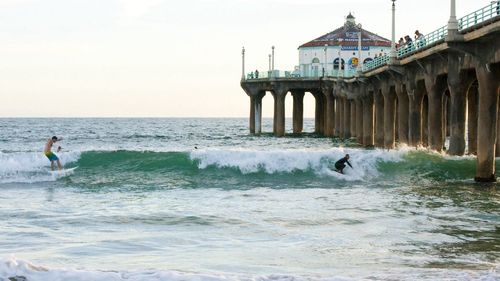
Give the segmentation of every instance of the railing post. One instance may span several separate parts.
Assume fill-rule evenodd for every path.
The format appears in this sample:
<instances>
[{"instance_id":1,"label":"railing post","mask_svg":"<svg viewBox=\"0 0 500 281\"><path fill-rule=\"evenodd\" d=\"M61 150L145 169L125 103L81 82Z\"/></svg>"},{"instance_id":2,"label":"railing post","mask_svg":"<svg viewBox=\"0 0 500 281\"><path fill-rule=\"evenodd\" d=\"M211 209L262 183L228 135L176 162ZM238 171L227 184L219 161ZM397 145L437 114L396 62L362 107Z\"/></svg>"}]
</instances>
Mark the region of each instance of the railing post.
<instances>
[{"instance_id":1,"label":"railing post","mask_svg":"<svg viewBox=\"0 0 500 281\"><path fill-rule=\"evenodd\" d=\"M242 51L242 76L241 80L244 81L245 81L245 49L243 46Z\"/></svg>"}]
</instances>

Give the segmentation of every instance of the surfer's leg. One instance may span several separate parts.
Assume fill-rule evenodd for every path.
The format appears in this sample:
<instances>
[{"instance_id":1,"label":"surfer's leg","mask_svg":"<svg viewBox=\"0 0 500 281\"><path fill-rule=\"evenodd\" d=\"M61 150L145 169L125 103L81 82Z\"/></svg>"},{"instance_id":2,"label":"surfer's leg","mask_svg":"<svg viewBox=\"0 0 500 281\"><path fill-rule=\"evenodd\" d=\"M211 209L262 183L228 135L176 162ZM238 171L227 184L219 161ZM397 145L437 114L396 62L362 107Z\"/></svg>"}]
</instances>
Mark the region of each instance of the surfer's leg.
<instances>
[{"instance_id":1,"label":"surfer's leg","mask_svg":"<svg viewBox=\"0 0 500 281\"><path fill-rule=\"evenodd\" d=\"M59 159L58 158L57 163L59 170L62 170L62 166Z\"/></svg>"},{"instance_id":2,"label":"surfer's leg","mask_svg":"<svg viewBox=\"0 0 500 281\"><path fill-rule=\"evenodd\" d=\"M51 170L54 171L55 165L54 161L51 161Z\"/></svg>"}]
</instances>

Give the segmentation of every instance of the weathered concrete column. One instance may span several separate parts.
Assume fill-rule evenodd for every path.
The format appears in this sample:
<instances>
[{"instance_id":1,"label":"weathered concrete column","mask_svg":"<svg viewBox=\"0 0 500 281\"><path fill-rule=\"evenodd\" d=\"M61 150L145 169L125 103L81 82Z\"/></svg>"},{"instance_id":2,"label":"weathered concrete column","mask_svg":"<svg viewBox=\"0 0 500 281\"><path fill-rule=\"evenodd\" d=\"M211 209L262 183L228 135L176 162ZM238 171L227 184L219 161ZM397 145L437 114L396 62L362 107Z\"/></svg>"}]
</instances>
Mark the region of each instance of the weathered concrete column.
<instances>
[{"instance_id":1,"label":"weathered concrete column","mask_svg":"<svg viewBox=\"0 0 500 281\"><path fill-rule=\"evenodd\" d=\"M406 87L408 92L409 100L409 107L410 111L409 116L409 145L416 147L421 144L421 119L422 103L423 89L423 85L415 85L415 81L409 81Z\"/></svg>"},{"instance_id":2,"label":"weathered concrete column","mask_svg":"<svg viewBox=\"0 0 500 281\"><path fill-rule=\"evenodd\" d=\"M497 133L498 111L498 92L500 84L499 80L500 74L500 65L488 65L484 63L478 63L476 70L479 86L479 90L478 139L477 167L475 180L479 182L492 182L496 181L495 153Z\"/></svg>"},{"instance_id":3,"label":"weathered concrete column","mask_svg":"<svg viewBox=\"0 0 500 281\"><path fill-rule=\"evenodd\" d=\"M334 99L332 89L327 87L323 89L323 93L326 106L325 111L325 119L324 126L325 124L324 133L327 138L328 137L333 137L334 133L334 120L335 122L334 113Z\"/></svg>"},{"instance_id":4,"label":"weathered concrete column","mask_svg":"<svg viewBox=\"0 0 500 281\"><path fill-rule=\"evenodd\" d=\"M255 127L256 115L256 97L254 96L249 96L250 100L250 110L249 125L251 135L256 133Z\"/></svg>"},{"instance_id":5,"label":"weathered concrete column","mask_svg":"<svg viewBox=\"0 0 500 281\"><path fill-rule=\"evenodd\" d=\"M343 139L344 137L345 139L345 135L344 124L345 126L344 117L345 119L344 112L344 98L342 97L338 99L338 107L340 120L339 121L339 130L340 132L339 137Z\"/></svg>"},{"instance_id":6,"label":"weathered concrete column","mask_svg":"<svg viewBox=\"0 0 500 281\"><path fill-rule=\"evenodd\" d=\"M356 125L356 113L357 107L356 109L356 104L355 100L351 100L349 101L350 107L350 114L351 112L350 119L350 127L351 137L355 137L357 136Z\"/></svg>"},{"instance_id":7,"label":"weathered concrete column","mask_svg":"<svg viewBox=\"0 0 500 281\"><path fill-rule=\"evenodd\" d=\"M409 144L408 132L409 134L409 104L408 95L406 91L406 87L401 84L397 84L395 90L396 90L396 94L398 98L398 139L399 143Z\"/></svg>"},{"instance_id":8,"label":"weathered concrete column","mask_svg":"<svg viewBox=\"0 0 500 281\"><path fill-rule=\"evenodd\" d=\"M384 100L383 96L380 91L377 90L374 95L375 107L375 145L377 147L383 148L384 146Z\"/></svg>"},{"instance_id":9,"label":"weathered concrete column","mask_svg":"<svg viewBox=\"0 0 500 281\"><path fill-rule=\"evenodd\" d=\"M468 120L467 124L468 128L468 154L476 155L477 153L478 121L478 107L479 97L478 88L478 84L474 83L469 89L467 95L467 102Z\"/></svg>"},{"instance_id":10,"label":"weathered concrete column","mask_svg":"<svg viewBox=\"0 0 500 281\"><path fill-rule=\"evenodd\" d=\"M291 92L293 99L293 132L294 134L298 134L302 133L303 129L303 101L305 93L304 91L295 90Z\"/></svg>"},{"instance_id":11,"label":"weathered concrete column","mask_svg":"<svg viewBox=\"0 0 500 281\"><path fill-rule=\"evenodd\" d=\"M324 116L323 107L324 109L323 103L324 99L322 93L314 92L313 95L315 98L315 133L319 134L323 134L324 132Z\"/></svg>"},{"instance_id":12,"label":"weathered concrete column","mask_svg":"<svg viewBox=\"0 0 500 281\"><path fill-rule=\"evenodd\" d=\"M364 98L363 99L363 145L366 147L373 147L374 143L374 122L373 117L374 113L373 96L373 92L370 92L369 96Z\"/></svg>"},{"instance_id":13,"label":"weathered concrete column","mask_svg":"<svg viewBox=\"0 0 500 281\"><path fill-rule=\"evenodd\" d=\"M350 139L351 135L351 118L350 101L346 98L345 97L343 101L344 109L344 138L346 139Z\"/></svg>"},{"instance_id":14,"label":"weathered concrete column","mask_svg":"<svg viewBox=\"0 0 500 281\"><path fill-rule=\"evenodd\" d=\"M275 136L280 137L284 136L285 134L285 98L288 91L289 90L283 89L276 89L272 91L272 92L274 99L274 106L275 110L274 119L274 132Z\"/></svg>"},{"instance_id":15,"label":"weathered concrete column","mask_svg":"<svg viewBox=\"0 0 500 281\"><path fill-rule=\"evenodd\" d=\"M261 134L262 132L262 98L264 97L265 93L266 92L261 92L255 99L255 134Z\"/></svg>"},{"instance_id":16,"label":"weathered concrete column","mask_svg":"<svg viewBox=\"0 0 500 281\"><path fill-rule=\"evenodd\" d=\"M446 81L441 77L433 75L425 75L425 86L427 91L429 104L428 111L428 142L431 149L437 151L442 151L444 143L443 142L443 117L442 101L445 83Z\"/></svg>"},{"instance_id":17,"label":"weathered concrete column","mask_svg":"<svg viewBox=\"0 0 500 281\"><path fill-rule=\"evenodd\" d=\"M341 129L340 123L342 119L340 114L341 114L340 106L341 102L339 101L341 101L340 97L336 96L334 99L334 107L335 113L334 111L335 117L334 136L339 137L340 137L340 127Z\"/></svg>"},{"instance_id":18,"label":"weathered concrete column","mask_svg":"<svg viewBox=\"0 0 500 281\"><path fill-rule=\"evenodd\" d=\"M396 100L395 99L395 88L387 86L382 86L382 93L384 97L384 147L387 149L393 149L395 146L395 133L396 129L395 116L396 112L395 107Z\"/></svg>"},{"instance_id":19,"label":"weathered concrete column","mask_svg":"<svg viewBox=\"0 0 500 281\"><path fill-rule=\"evenodd\" d=\"M421 143L423 147L429 147L429 100L428 95L424 95L422 102L421 123Z\"/></svg>"},{"instance_id":20,"label":"weathered concrete column","mask_svg":"<svg viewBox=\"0 0 500 281\"><path fill-rule=\"evenodd\" d=\"M496 151L496 157L500 157L500 120L499 122L500 116L500 101L499 99L497 110L498 117L497 118L497 134ZM500 6L499 4L499 8L500 10Z\"/></svg>"},{"instance_id":21,"label":"weathered concrete column","mask_svg":"<svg viewBox=\"0 0 500 281\"><path fill-rule=\"evenodd\" d=\"M356 130L357 140L359 144L363 144L363 112L364 112L363 108L363 104L362 100L358 98L358 99L355 100L356 104Z\"/></svg>"},{"instance_id":22,"label":"weathered concrete column","mask_svg":"<svg viewBox=\"0 0 500 281\"><path fill-rule=\"evenodd\" d=\"M462 54L450 52L448 55L448 73L447 80L450 93L450 142L448 150L448 154L453 155L464 155L466 146L465 135L466 113L466 99L467 93L466 82L466 75L460 72L460 66L464 58Z\"/></svg>"}]
</instances>

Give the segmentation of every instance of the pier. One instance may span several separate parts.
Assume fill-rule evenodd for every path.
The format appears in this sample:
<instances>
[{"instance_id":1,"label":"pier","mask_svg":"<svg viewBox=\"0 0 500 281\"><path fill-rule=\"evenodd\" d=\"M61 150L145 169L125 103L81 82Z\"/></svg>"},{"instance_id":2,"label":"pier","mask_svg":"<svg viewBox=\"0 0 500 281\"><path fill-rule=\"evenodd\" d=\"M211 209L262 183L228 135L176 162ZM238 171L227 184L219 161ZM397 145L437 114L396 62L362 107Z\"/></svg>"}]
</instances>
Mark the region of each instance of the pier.
<instances>
[{"instance_id":1,"label":"pier","mask_svg":"<svg viewBox=\"0 0 500 281\"><path fill-rule=\"evenodd\" d=\"M315 99L315 132L326 137L355 138L362 146L392 149L399 143L415 147L422 146L439 152L444 151L450 155L463 155L467 153L477 155L477 163L475 181L480 182L496 182L495 157L500 155L500 123L498 119L500 108L499 98L500 90L500 1L493 1L489 5L461 18L457 19L455 11L455 0L450 0L450 19L448 24L425 36L425 41L396 48L393 28L391 52L360 66L356 71L343 71L339 68L306 75L274 70L262 71L260 77L245 74L244 53L241 86L250 99L250 134L262 133L262 99L268 92L274 97L274 121L273 132L277 137L285 136L285 100L290 92L293 99L293 132L298 135L302 132L304 94L311 94ZM449 146L444 145L449 138Z\"/></svg>"}]
</instances>

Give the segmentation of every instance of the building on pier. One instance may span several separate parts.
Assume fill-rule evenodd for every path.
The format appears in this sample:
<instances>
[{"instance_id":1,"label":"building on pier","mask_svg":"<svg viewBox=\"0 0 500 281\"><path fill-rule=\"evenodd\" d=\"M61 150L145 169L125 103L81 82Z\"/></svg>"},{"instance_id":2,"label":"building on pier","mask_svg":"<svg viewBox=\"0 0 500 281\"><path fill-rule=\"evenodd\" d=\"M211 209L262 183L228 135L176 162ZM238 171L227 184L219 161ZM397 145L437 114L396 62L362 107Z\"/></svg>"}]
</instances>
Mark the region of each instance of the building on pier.
<instances>
[{"instance_id":1,"label":"building on pier","mask_svg":"<svg viewBox=\"0 0 500 281\"><path fill-rule=\"evenodd\" d=\"M349 73L356 72L359 65L359 58L361 55L361 62L364 64L371 61L375 58L388 54L391 46L391 41L367 30L362 28L362 26L356 23L355 17L350 13L346 18L344 25L331 32L304 44L299 47L299 64L298 69L300 73L300 77L322 77L325 70L325 76L337 76L339 67L344 72L342 76L348 76ZM359 53L359 37L361 31L361 53Z\"/></svg>"}]
</instances>

